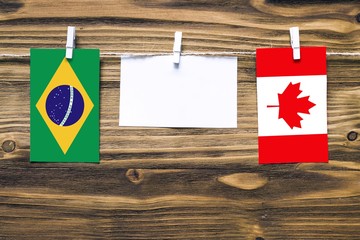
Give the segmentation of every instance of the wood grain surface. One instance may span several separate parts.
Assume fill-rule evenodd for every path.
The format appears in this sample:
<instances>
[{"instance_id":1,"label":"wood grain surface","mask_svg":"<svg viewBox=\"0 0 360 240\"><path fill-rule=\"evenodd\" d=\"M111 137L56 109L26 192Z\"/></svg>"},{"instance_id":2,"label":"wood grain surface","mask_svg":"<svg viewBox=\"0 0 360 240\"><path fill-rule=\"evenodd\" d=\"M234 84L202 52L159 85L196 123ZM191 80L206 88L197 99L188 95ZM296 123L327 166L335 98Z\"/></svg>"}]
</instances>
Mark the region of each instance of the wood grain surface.
<instances>
[{"instance_id":1,"label":"wood grain surface","mask_svg":"<svg viewBox=\"0 0 360 240\"><path fill-rule=\"evenodd\" d=\"M329 164L303 164L257 165L257 126L255 64L255 55L238 55L238 129L210 129L132 128L118 127L118 112L120 73L120 59L115 56L102 56L101 61L101 77L100 164L65 164L29 163L29 91L29 48L64 48L66 41L66 27L71 24L77 27L77 48L99 48L102 53L111 52L172 52L173 31L183 31L183 52L228 52L239 51L254 52L257 47L289 47L289 27L300 26L301 46L327 46L329 53L360 53L360 2L356 0L341 1L299 0L213 0L109 0L105 1L83 0L9 0L0 2L0 233L0 239L251 239L255 240L282 239L360 239L360 105L360 84L359 77L360 55L328 55L328 106Z\"/></svg>"}]
</instances>

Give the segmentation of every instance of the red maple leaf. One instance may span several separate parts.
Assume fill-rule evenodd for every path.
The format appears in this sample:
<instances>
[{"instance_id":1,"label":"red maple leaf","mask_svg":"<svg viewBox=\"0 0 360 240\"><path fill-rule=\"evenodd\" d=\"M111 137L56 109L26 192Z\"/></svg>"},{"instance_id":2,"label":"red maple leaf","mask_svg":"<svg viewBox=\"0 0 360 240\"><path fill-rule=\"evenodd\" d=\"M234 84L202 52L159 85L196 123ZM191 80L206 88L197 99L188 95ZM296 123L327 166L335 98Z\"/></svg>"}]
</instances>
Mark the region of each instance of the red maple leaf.
<instances>
[{"instance_id":1,"label":"red maple leaf","mask_svg":"<svg viewBox=\"0 0 360 240\"><path fill-rule=\"evenodd\" d=\"M278 94L279 105L269 105L266 107L279 107L279 112L278 119L284 119L290 128L296 127L301 128L301 123L302 118L297 114L299 113L310 114L309 109L317 105L309 101L309 96L298 98L299 94L303 91L300 90L300 83L292 84L291 81L282 94Z\"/></svg>"}]
</instances>

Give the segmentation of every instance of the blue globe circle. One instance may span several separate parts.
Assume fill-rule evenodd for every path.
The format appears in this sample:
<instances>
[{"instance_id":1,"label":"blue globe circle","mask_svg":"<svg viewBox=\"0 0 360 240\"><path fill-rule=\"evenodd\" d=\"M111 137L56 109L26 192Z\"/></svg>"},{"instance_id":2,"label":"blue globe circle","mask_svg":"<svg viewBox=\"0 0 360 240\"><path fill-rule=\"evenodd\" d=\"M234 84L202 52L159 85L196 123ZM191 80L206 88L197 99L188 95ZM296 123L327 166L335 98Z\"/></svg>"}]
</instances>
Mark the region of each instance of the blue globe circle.
<instances>
[{"instance_id":1,"label":"blue globe circle","mask_svg":"<svg viewBox=\"0 0 360 240\"><path fill-rule=\"evenodd\" d=\"M68 126L72 125L78 121L81 117L83 113L84 109L84 102L83 98L81 94L75 87L68 85L62 85L56 87L51 91L47 97L46 104L46 109L48 117L56 124L60 126Z\"/></svg>"}]
</instances>

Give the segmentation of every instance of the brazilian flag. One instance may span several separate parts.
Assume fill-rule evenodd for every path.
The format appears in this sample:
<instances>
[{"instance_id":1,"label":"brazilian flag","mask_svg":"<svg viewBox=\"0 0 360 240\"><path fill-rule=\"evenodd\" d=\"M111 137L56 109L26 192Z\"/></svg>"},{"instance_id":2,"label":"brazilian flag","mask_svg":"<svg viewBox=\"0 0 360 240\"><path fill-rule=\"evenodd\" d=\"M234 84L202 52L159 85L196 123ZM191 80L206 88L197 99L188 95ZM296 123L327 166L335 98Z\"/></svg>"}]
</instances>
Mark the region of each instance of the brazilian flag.
<instances>
[{"instance_id":1,"label":"brazilian flag","mask_svg":"<svg viewBox=\"0 0 360 240\"><path fill-rule=\"evenodd\" d=\"M98 49L73 49L73 59L65 59L65 49L31 49L30 52L30 109L30 162L99 162L99 73L100 61Z\"/></svg>"}]
</instances>

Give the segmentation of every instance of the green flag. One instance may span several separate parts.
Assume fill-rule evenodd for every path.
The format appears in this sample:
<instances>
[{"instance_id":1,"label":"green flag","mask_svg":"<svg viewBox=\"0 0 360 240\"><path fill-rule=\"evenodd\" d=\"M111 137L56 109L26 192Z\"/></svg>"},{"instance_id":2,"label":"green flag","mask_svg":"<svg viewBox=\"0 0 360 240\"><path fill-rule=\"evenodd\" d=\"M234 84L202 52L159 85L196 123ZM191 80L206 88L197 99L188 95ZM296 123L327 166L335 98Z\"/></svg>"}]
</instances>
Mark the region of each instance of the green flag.
<instances>
[{"instance_id":1,"label":"green flag","mask_svg":"<svg viewBox=\"0 0 360 240\"><path fill-rule=\"evenodd\" d=\"M98 49L73 49L73 59L65 59L65 49L30 49L30 106L30 162L99 162L99 72L100 62Z\"/></svg>"}]
</instances>

